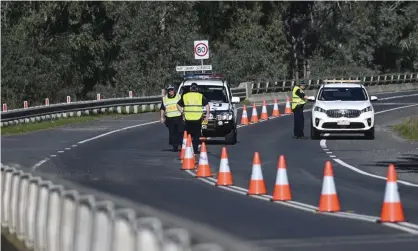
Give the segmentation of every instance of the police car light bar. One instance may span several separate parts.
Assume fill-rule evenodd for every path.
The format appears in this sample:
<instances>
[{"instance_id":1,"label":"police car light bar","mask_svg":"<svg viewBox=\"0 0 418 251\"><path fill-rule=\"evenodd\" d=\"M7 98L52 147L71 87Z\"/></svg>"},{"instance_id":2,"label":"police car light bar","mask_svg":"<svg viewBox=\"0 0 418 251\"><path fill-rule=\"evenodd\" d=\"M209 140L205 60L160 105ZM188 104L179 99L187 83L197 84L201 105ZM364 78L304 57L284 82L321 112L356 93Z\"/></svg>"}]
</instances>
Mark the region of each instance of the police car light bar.
<instances>
[{"instance_id":1,"label":"police car light bar","mask_svg":"<svg viewBox=\"0 0 418 251\"><path fill-rule=\"evenodd\" d=\"M223 74L215 74L209 73L205 74L204 73L200 74L188 74L183 77L185 80L190 79L219 79L223 79L225 78Z\"/></svg>"},{"instance_id":2,"label":"police car light bar","mask_svg":"<svg viewBox=\"0 0 418 251\"><path fill-rule=\"evenodd\" d=\"M323 80L324 83L361 83L361 80Z\"/></svg>"}]
</instances>

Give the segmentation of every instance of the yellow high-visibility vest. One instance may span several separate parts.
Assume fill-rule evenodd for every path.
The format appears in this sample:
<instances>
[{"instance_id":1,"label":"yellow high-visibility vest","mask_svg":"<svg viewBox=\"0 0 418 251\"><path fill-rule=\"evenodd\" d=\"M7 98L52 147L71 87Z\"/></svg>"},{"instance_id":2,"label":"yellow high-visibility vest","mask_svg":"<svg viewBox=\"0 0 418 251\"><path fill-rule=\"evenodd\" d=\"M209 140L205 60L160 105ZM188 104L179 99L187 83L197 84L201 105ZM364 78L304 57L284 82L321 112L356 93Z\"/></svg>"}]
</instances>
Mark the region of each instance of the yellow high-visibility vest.
<instances>
[{"instance_id":1,"label":"yellow high-visibility vest","mask_svg":"<svg viewBox=\"0 0 418 251\"><path fill-rule=\"evenodd\" d=\"M163 103L165 107L165 111L166 117L170 118L171 117L176 117L181 116L181 114L177 107L177 104L180 99L180 97L179 95L175 95L173 98L169 98L166 94L163 98Z\"/></svg>"},{"instance_id":2,"label":"yellow high-visibility vest","mask_svg":"<svg viewBox=\"0 0 418 251\"><path fill-rule=\"evenodd\" d=\"M184 115L186 120L198 120L202 118L203 114L203 108L202 106L203 96L201 93L195 92L189 92L183 95L184 109Z\"/></svg>"},{"instance_id":3,"label":"yellow high-visibility vest","mask_svg":"<svg viewBox=\"0 0 418 251\"><path fill-rule=\"evenodd\" d=\"M301 93L304 93L304 91L297 86L295 86L292 92L292 109L295 109L297 105L302 105L306 103L306 101L305 100L300 98L300 97L296 95L296 91L299 90L300 90Z\"/></svg>"}]
</instances>

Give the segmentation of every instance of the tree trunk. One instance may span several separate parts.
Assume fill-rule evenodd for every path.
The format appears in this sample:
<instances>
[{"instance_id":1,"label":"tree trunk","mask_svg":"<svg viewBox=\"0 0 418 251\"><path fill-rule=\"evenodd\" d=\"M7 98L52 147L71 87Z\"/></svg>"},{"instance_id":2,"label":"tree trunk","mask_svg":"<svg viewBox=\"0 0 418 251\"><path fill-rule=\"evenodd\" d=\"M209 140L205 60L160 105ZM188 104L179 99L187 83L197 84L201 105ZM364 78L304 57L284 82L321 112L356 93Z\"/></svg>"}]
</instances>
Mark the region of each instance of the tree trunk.
<instances>
[{"instance_id":1,"label":"tree trunk","mask_svg":"<svg viewBox=\"0 0 418 251\"><path fill-rule=\"evenodd\" d=\"M294 36L292 36L292 46L293 52L294 64L293 71L294 75L294 79L298 80L299 78L298 62L297 51L297 44L296 40Z\"/></svg>"}]
</instances>

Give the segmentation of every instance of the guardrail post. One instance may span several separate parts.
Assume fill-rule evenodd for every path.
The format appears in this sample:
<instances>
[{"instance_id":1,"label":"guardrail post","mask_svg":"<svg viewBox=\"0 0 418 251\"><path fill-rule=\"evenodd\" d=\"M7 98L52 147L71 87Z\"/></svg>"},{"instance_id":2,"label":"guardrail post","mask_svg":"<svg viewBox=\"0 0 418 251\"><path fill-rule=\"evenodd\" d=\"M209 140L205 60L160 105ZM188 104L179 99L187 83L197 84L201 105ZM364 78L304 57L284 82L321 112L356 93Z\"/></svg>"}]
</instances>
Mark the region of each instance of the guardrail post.
<instances>
[{"instance_id":1,"label":"guardrail post","mask_svg":"<svg viewBox=\"0 0 418 251\"><path fill-rule=\"evenodd\" d=\"M136 237L135 232L135 227L136 223L135 218L135 212L130 209L120 209L115 212L114 224L113 227L112 246L112 250L136 251L135 244L136 244L135 237Z\"/></svg>"},{"instance_id":2,"label":"guardrail post","mask_svg":"<svg viewBox=\"0 0 418 251\"><path fill-rule=\"evenodd\" d=\"M88 195L80 197L76 213L76 224L75 228L74 249L76 251L91 251L91 246L93 235L93 223L94 215L95 201L93 196Z\"/></svg>"},{"instance_id":3,"label":"guardrail post","mask_svg":"<svg viewBox=\"0 0 418 251\"><path fill-rule=\"evenodd\" d=\"M5 102L2 106L2 110L3 112L7 112L7 105Z\"/></svg>"},{"instance_id":4,"label":"guardrail post","mask_svg":"<svg viewBox=\"0 0 418 251\"><path fill-rule=\"evenodd\" d=\"M92 251L110 251L112 231L114 216L114 206L112 202L108 201L99 201L101 202L96 202L96 206L95 211L93 222L93 230L92 245L90 249Z\"/></svg>"},{"instance_id":5,"label":"guardrail post","mask_svg":"<svg viewBox=\"0 0 418 251\"><path fill-rule=\"evenodd\" d=\"M78 200L79 196L77 191L73 190L65 191L62 195L61 206L60 229L59 233L60 239L59 237L60 245L60 251L72 251L74 247L74 243L75 225L76 210L78 205Z\"/></svg>"},{"instance_id":6,"label":"guardrail post","mask_svg":"<svg viewBox=\"0 0 418 251\"><path fill-rule=\"evenodd\" d=\"M29 174L25 174L20 177L18 207L18 222L16 232L17 238L21 241L23 241L27 235L26 228L26 224L27 220L26 216L27 208L27 204L29 188L29 180L33 177Z\"/></svg>"},{"instance_id":7,"label":"guardrail post","mask_svg":"<svg viewBox=\"0 0 418 251\"><path fill-rule=\"evenodd\" d=\"M46 231L48 215L48 205L49 193L50 189L54 185L49 181L43 181L39 186L37 205L37 212L35 226L35 250L46 250L47 244L47 238Z\"/></svg>"},{"instance_id":8,"label":"guardrail post","mask_svg":"<svg viewBox=\"0 0 418 251\"><path fill-rule=\"evenodd\" d=\"M9 212L8 207L10 203L11 197L12 184L12 180L14 169L10 168L5 168L2 172L4 176L3 179L4 184L2 184L3 188L2 191L2 213L1 226L4 227L8 227L10 222L10 216Z\"/></svg>"},{"instance_id":9,"label":"guardrail post","mask_svg":"<svg viewBox=\"0 0 418 251\"><path fill-rule=\"evenodd\" d=\"M252 88L253 82L247 82L245 86L246 94L246 99L249 99L251 96L252 92Z\"/></svg>"},{"instance_id":10,"label":"guardrail post","mask_svg":"<svg viewBox=\"0 0 418 251\"><path fill-rule=\"evenodd\" d=\"M12 186L10 202L9 213L10 217L9 228L9 232L13 234L16 233L17 226L18 222L18 200L20 184L20 178L23 174L23 171L15 171L13 174L12 182Z\"/></svg>"},{"instance_id":11,"label":"guardrail post","mask_svg":"<svg viewBox=\"0 0 418 251\"><path fill-rule=\"evenodd\" d=\"M35 227L37 211L37 203L38 199L39 185L41 181L40 177L32 177L29 181L28 199L27 204L27 210L26 215L27 219L26 224L26 234L25 243L26 247L32 249L34 245L35 233Z\"/></svg>"},{"instance_id":12,"label":"guardrail post","mask_svg":"<svg viewBox=\"0 0 418 251\"><path fill-rule=\"evenodd\" d=\"M184 229L178 228L173 228L164 231L163 247L163 251L179 251L190 250L190 236L188 232Z\"/></svg>"},{"instance_id":13,"label":"guardrail post","mask_svg":"<svg viewBox=\"0 0 418 251\"><path fill-rule=\"evenodd\" d=\"M153 217L146 217L137 219L136 234L136 247L138 251L160 251L162 247L161 247L163 239L163 225L161 221L157 218Z\"/></svg>"},{"instance_id":14,"label":"guardrail post","mask_svg":"<svg viewBox=\"0 0 418 251\"><path fill-rule=\"evenodd\" d=\"M50 188L49 192L48 203L48 212L46 233L47 239L47 251L53 251L60 250L59 245L60 244L59 239L60 224L61 210L61 198L63 191L63 187L59 186L55 186Z\"/></svg>"}]
</instances>

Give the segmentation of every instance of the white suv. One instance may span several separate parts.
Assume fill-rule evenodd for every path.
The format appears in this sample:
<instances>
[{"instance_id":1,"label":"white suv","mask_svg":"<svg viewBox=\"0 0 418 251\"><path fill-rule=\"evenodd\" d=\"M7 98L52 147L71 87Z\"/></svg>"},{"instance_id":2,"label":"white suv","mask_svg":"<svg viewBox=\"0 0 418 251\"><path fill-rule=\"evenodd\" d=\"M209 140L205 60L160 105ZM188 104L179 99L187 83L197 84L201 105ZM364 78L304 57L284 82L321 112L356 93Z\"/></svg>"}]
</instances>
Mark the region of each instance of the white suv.
<instances>
[{"instance_id":1,"label":"white suv","mask_svg":"<svg viewBox=\"0 0 418 251\"><path fill-rule=\"evenodd\" d=\"M371 101L377 101L377 96L369 96L367 90L359 81L353 80L338 80L338 82L325 80L325 84L321 85L315 98L314 96L307 99L310 101L315 102L312 109L311 132L311 139L318 139L321 133L364 133L365 137L369 139L374 139L374 115L375 113Z\"/></svg>"}]
</instances>

